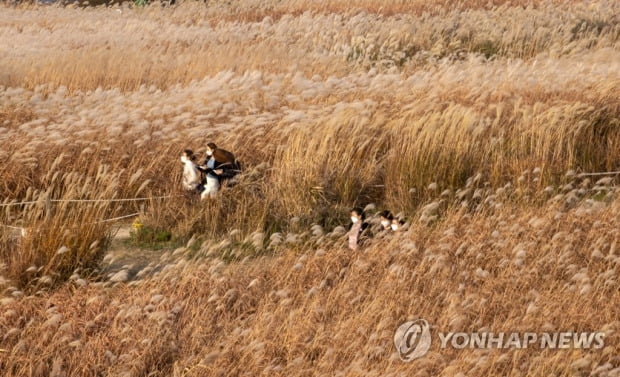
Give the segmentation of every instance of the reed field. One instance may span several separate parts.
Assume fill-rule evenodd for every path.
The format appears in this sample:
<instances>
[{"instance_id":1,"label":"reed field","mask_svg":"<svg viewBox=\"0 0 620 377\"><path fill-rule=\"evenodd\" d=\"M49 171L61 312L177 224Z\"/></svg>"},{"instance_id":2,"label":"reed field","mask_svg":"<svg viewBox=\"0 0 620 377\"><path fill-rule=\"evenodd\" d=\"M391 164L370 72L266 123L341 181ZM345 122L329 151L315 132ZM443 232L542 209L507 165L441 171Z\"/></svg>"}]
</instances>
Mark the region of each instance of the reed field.
<instances>
[{"instance_id":1,"label":"reed field","mask_svg":"<svg viewBox=\"0 0 620 377\"><path fill-rule=\"evenodd\" d=\"M588 175L620 171L620 3L613 1L511 1L232 0L137 6L127 3L104 6L0 3L0 376L588 376L620 376L619 193L617 174ZM401 322L424 317L435 331L604 331L606 345L600 349L441 349L435 341L427 355L408 363L400 360L392 339ZM222 188L216 200L202 201L182 190L180 155L188 147L203 158L208 141L235 153L244 168L234 186ZM372 224L386 207L406 219L405 231L370 239L356 252L347 249L345 232L353 206L365 208ZM118 228L130 233L121 243Z\"/></svg>"}]
</instances>

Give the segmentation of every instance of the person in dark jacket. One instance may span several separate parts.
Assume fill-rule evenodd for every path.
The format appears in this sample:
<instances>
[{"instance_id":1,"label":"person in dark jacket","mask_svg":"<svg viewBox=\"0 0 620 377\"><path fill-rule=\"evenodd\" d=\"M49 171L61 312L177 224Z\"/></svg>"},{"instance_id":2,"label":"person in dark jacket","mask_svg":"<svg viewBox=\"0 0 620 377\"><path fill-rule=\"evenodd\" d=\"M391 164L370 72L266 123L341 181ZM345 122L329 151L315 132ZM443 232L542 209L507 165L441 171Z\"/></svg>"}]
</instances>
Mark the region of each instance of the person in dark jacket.
<instances>
[{"instance_id":1,"label":"person in dark jacket","mask_svg":"<svg viewBox=\"0 0 620 377\"><path fill-rule=\"evenodd\" d=\"M220 148L214 143L211 142L207 144L206 155L206 159L204 164L198 168L206 175L206 182L204 191L201 194L201 198L214 198L221 186L224 180L232 178L240 172L239 165L234 155L230 152Z\"/></svg>"}]
</instances>

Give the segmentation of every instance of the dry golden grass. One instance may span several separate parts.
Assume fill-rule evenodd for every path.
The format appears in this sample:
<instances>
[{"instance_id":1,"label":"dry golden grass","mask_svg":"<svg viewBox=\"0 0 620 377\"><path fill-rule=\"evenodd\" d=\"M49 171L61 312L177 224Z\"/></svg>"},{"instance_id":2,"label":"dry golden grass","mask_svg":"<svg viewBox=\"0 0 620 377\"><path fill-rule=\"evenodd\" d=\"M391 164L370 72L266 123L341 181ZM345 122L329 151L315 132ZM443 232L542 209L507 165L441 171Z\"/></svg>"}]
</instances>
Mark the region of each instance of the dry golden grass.
<instances>
[{"instance_id":1,"label":"dry golden grass","mask_svg":"<svg viewBox=\"0 0 620 377\"><path fill-rule=\"evenodd\" d=\"M437 6L445 11L440 14L414 12L387 16L357 11L354 4L342 11L345 2L329 2L325 13L313 7L324 8L323 2L286 1L273 4L257 1L254 5L244 2L213 3L207 7L199 3L190 3L172 10L155 4L144 9L110 8L75 9L39 8L15 11L7 7L0 17L3 33L2 49L13 52L0 58L0 85L34 87L39 84L63 85L72 90L103 88L135 89L144 84L161 87L198 80L226 71L243 72L256 70L264 73L299 72L310 78L316 73L326 78L330 75L341 76L351 72L367 72L369 65L381 69L397 66L407 75L442 58L461 59L470 52L502 57L531 58L542 53L555 57L589 52L600 48L617 46L617 4L613 2L566 2L559 5L547 2L525 8L505 4L488 9L472 6L459 11L453 1ZM257 10L256 22L244 22L244 12L258 8L268 13L264 16ZM282 17L269 16L269 12L282 6L287 15ZM309 11L300 14L293 9L305 6ZM416 1L414 5L437 3ZM385 10L399 6L387 4ZM380 2L363 1L360 3L375 4ZM483 3L469 1L464 4Z\"/></svg>"},{"instance_id":2,"label":"dry golden grass","mask_svg":"<svg viewBox=\"0 0 620 377\"><path fill-rule=\"evenodd\" d=\"M483 215L472 215L460 210L448 211L439 227L430 227L417 223L400 236L372 243L360 254L343 249L343 242L325 241L326 250L307 247L273 256L227 265L218 259L167 258L168 268L153 277L133 284L112 286L94 282L83 288L71 283L44 297L27 297L3 305L0 328L5 336L1 344L5 351L0 363L6 376L39 375L102 375L266 375L384 375L453 376L460 372L470 375L541 376L563 376L584 375L601 366L619 372L618 350L618 283L618 200L609 205L589 202L567 211L551 203L541 210L521 209L510 205ZM392 344L393 331L405 318L423 316L439 330L475 331L484 327L496 331L588 331L595 329L609 333L603 350L439 350L437 342L426 357L408 364L399 361ZM587 360L587 366L575 371L578 360Z\"/></svg>"},{"instance_id":3,"label":"dry golden grass","mask_svg":"<svg viewBox=\"0 0 620 377\"><path fill-rule=\"evenodd\" d=\"M594 183L565 172L617 170L620 159L620 5L616 2L507 2L287 1L185 3L178 6L72 8L0 5L0 224L27 228L25 237L16 236L15 228L0 228L0 369L6 376L185 375L460 375L618 375L618 316L617 193L608 182ZM394 330L405 319L420 316L442 329L542 331L546 329L608 330L607 349L595 351L459 351L434 349L431 355L410 364L400 363L391 343ZM136 212L148 227L169 231L194 246L163 253L155 276L127 284L112 285L96 273L114 228L103 220ZM188 147L202 154L208 140L234 152L246 167L236 186L225 189L217 202L198 202L180 192L180 152ZM370 204L404 213L412 223L409 231L389 240L376 240L359 254L349 253L338 236L352 206ZM144 202L48 203L47 199L95 199L173 196Z\"/></svg>"}]
</instances>

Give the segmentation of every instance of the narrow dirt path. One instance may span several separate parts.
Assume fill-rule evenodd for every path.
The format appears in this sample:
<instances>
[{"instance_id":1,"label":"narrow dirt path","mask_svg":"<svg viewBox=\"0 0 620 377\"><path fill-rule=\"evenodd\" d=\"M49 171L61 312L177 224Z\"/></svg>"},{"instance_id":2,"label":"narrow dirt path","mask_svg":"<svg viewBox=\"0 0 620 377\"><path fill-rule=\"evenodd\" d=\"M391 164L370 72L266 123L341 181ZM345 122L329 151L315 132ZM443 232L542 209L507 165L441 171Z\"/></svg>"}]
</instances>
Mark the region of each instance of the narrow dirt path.
<instances>
[{"instance_id":1,"label":"narrow dirt path","mask_svg":"<svg viewBox=\"0 0 620 377\"><path fill-rule=\"evenodd\" d=\"M131 224L122 224L117 230L112 241L109 249L105 255L101 265L101 273L108 279L116 282L136 280L149 276L158 271L162 268L161 262L163 257L167 257L171 249L166 249L152 250L130 245L130 236Z\"/></svg>"}]
</instances>

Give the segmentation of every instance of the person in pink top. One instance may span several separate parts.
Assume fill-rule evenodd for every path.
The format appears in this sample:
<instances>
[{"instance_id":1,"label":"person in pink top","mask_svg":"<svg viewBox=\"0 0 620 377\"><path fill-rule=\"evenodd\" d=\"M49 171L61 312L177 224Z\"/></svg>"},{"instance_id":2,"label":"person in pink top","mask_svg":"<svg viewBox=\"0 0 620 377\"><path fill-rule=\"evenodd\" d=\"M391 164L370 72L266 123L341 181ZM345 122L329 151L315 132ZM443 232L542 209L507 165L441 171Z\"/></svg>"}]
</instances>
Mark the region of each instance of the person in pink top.
<instances>
[{"instance_id":1,"label":"person in pink top","mask_svg":"<svg viewBox=\"0 0 620 377\"><path fill-rule=\"evenodd\" d=\"M348 239L348 245L351 250L357 250L360 244L360 240L363 236L364 231L368 228L369 224L365 220L365 214L363 210L358 207L354 207L351 212L351 223L349 224Z\"/></svg>"}]
</instances>

